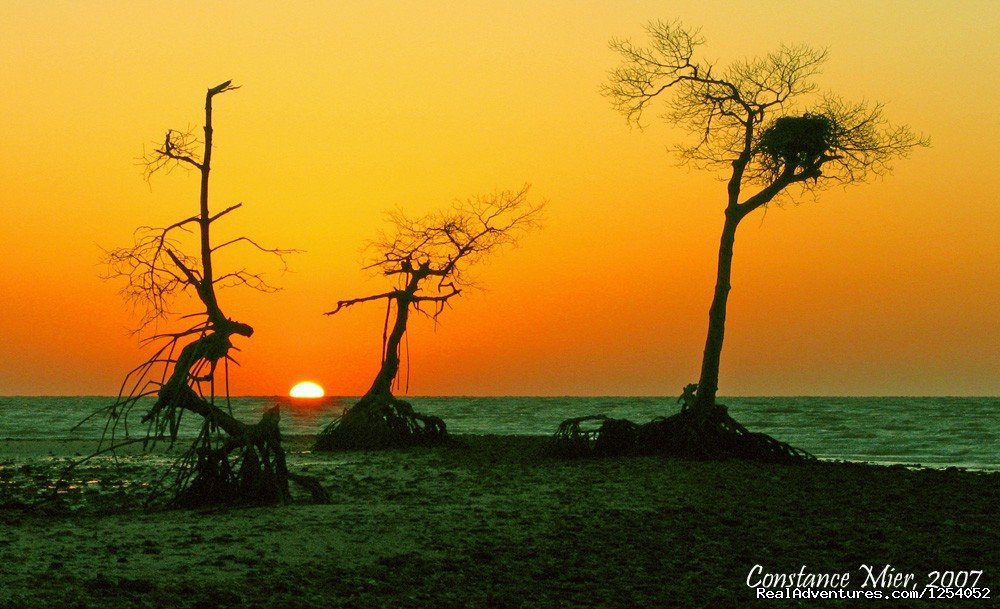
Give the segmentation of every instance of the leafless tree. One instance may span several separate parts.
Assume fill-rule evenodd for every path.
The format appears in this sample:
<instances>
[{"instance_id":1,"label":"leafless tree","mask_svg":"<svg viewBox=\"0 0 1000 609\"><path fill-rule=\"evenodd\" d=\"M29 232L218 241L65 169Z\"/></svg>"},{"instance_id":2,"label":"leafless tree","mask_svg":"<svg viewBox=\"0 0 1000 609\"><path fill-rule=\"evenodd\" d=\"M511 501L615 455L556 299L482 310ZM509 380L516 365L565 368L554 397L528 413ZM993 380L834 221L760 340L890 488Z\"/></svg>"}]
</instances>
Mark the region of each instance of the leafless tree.
<instances>
[{"instance_id":1,"label":"leafless tree","mask_svg":"<svg viewBox=\"0 0 1000 609\"><path fill-rule=\"evenodd\" d=\"M452 300L474 284L468 273L469 267L504 246L516 243L526 232L538 226L543 204L530 203L527 185L518 191L506 191L458 202L450 209L413 219L400 212L389 214L394 232L383 234L368 246L373 258L364 268L389 278L395 287L382 293L339 301L334 309L325 314L332 315L357 304L385 300L386 308L381 363L373 383L360 401L324 430L317 443L317 448L326 449L355 446L392 446L409 443L438 441L446 436L446 425L438 418L415 413L409 404L394 397L392 391L400 370L402 345L411 312L423 313L436 321Z\"/></svg>"},{"instance_id":2,"label":"leafless tree","mask_svg":"<svg viewBox=\"0 0 1000 609\"><path fill-rule=\"evenodd\" d=\"M162 228L142 227L137 232L133 246L107 251L108 278L125 279L122 296L143 311L138 331L179 319L194 323L176 332L155 331L142 342L156 347L150 357L127 374L116 401L103 411L108 418L99 451L114 450L135 440L129 436L128 418L138 407L145 432L139 439L148 445L167 440L171 446L177 441L181 420L186 412L202 418L197 438L165 478L172 473L173 502L178 504L227 501L282 502L289 498L288 479L301 481L318 497L323 493L313 481L287 472L278 426L279 412L275 406L256 425L245 424L234 417L229 406L228 362L233 361L233 336L251 337L253 327L226 316L219 303L217 289L238 284L267 292L275 290L260 273L242 269L220 272L213 267L213 257L226 248L245 247L276 258L283 265L290 250L265 247L243 235L217 244L212 239L211 228L243 204L235 204L213 214L208 202L213 143L212 106L216 96L239 88L227 81L206 91L204 137L198 157L199 142L191 135L169 129L161 145L143 158L147 177L178 165L195 169L200 176L198 213ZM202 308L183 315L170 310L176 295L193 293ZM181 242L186 235L195 237L198 256L184 253Z\"/></svg>"},{"instance_id":3,"label":"leafless tree","mask_svg":"<svg viewBox=\"0 0 1000 609\"><path fill-rule=\"evenodd\" d=\"M880 104L851 103L829 94L818 93L813 79L826 59L826 52L803 46L784 46L764 56L723 66L695 57L704 40L699 31L675 22L653 21L647 26L648 44L640 46L628 40L613 40L610 47L621 56L621 64L613 71L603 91L616 109L637 126L653 103L662 102L665 120L688 129L690 138L676 147L682 161L697 167L719 171L726 175L725 217L720 244L715 291L709 314L709 325L699 382L685 391L685 410L695 424L704 427L711 418L715 429L739 426L715 403L736 232L742 218L774 201L835 184L859 182L889 172L893 160L928 142L908 128L889 124ZM704 434L692 433L692 445L704 444Z\"/></svg>"}]
</instances>

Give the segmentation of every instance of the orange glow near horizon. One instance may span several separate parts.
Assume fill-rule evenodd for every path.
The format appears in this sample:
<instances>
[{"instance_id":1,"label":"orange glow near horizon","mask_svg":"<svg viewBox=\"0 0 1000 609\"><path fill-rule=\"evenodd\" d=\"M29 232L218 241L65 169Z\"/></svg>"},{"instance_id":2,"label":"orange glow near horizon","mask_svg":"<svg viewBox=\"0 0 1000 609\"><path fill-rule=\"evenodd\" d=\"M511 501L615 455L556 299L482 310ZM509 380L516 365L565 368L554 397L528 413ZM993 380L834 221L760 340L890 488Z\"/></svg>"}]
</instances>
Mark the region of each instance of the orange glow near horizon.
<instances>
[{"instance_id":1,"label":"orange glow near horizon","mask_svg":"<svg viewBox=\"0 0 1000 609\"><path fill-rule=\"evenodd\" d=\"M607 46L612 37L644 42L644 23L675 18L703 29L705 57L724 63L765 54L784 42L829 49L829 59L815 83L849 100L884 101L888 118L930 136L933 145L899 161L885 180L829 190L746 218L738 231L720 380L720 394L1000 395L996 347L1000 342L1000 207L992 177L1000 150L1000 117L986 100L1000 98L996 67L1000 51L1000 4L993 2L788 1L772 0L503 3L373 2L216 4L9 2L0 29L5 91L0 100L5 127L0 156L3 216L0 236L0 395L115 395L125 373L149 355L130 332L138 319L115 282L102 280L102 250L130 244L136 226L166 226L197 212L198 180L194 172L176 170L144 182L135 161L171 128L200 130L205 89L231 78L241 88L215 99L211 198L215 212L242 201L243 206L216 224L218 242L245 234L266 247L295 248L287 271L264 255L219 256L217 268L261 271L281 291L264 293L237 287L218 291L225 315L254 326L253 338L237 338L229 386L235 395L277 395L306 369L321 379L328 395L363 395L378 370L385 308L368 303L325 317L338 300L391 290L393 284L360 270L363 245L386 227L385 211L399 209L416 216L470 196L532 184L530 197L547 201L545 227L470 269L483 290L465 291L436 323L416 314L409 324L409 393L416 395L676 395L699 374L726 193L718 174L678 165L671 146L686 134L660 119L664 106L650 108L643 129L630 128L598 91L619 59ZM182 294L172 308L188 314L195 300Z\"/></svg>"}]
</instances>

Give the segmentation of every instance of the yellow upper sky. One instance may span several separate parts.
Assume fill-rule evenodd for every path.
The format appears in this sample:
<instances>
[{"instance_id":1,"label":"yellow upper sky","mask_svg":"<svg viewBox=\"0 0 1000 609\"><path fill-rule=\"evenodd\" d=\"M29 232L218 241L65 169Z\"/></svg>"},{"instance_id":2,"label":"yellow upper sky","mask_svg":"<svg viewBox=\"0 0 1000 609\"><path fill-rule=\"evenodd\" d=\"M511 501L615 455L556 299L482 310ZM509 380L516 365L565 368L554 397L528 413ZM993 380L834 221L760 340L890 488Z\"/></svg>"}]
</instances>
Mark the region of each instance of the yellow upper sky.
<instances>
[{"instance_id":1,"label":"yellow upper sky","mask_svg":"<svg viewBox=\"0 0 1000 609\"><path fill-rule=\"evenodd\" d=\"M1000 394L1000 208L998 204L1000 5L993 1L689 1L368 2L6 3L0 26L0 206L0 394L114 394L125 372L144 358L130 329L137 319L116 293L121 284L100 279L102 249L128 245L135 226L168 224L196 212L198 177L181 169L144 183L136 160L171 128L199 128L205 89L231 78L243 88L216 99L213 206L244 202L219 234L248 234L269 245L302 249L283 276L266 258L238 261L267 270L283 292L222 291L224 311L258 330L242 347L232 385L236 394L284 394L296 380L316 380L331 394L359 394L368 387L378 364L383 309L377 305L322 317L338 300L382 289L384 280L360 272L361 247L384 226L384 211L398 207L417 214L471 195L532 184L532 196L548 201L546 228L480 266L477 276L487 290L464 295L437 325L415 317L409 337L413 394L674 394L698 376L725 194L717 175L678 166L668 149L683 134L649 114L643 131L629 127L598 92L618 60L607 44L613 36L641 40L647 20L676 18L703 28L705 57L723 62L764 53L783 43L805 43L831 52L819 85L849 98L885 101L889 118L930 136L933 146L897 163L895 172L883 181L828 190L818 198L748 217L739 230L719 393L724 394Z\"/></svg>"}]
</instances>

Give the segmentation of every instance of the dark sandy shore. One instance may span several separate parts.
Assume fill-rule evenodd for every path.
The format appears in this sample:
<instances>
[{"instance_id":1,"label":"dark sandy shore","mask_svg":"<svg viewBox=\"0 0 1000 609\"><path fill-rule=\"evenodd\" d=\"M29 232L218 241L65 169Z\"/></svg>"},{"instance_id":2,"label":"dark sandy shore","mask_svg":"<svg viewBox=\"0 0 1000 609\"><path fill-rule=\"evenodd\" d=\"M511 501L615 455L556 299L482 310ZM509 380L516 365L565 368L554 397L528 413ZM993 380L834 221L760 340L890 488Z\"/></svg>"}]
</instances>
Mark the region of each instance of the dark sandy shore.
<instances>
[{"instance_id":1,"label":"dark sandy shore","mask_svg":"<svg viewBox=\"0 0 1000 609\"><path fill-rule=\"evenodd\" d=\"M850 590L862 587L861 564L913 574L921 589L932 571L982 570L978 588L990 588L994 600L1000 585L997 516L1000 511L1000 474L841 464L783 466L736 462L689 462L653 457L560 462L540 456L542 437L463 437L463 447L310 455L305 438L290 441L291 467L320 477L333 494L332 504L203 511L143 511L139 506L144 480L151 480L165 462L147 457L123 458L121 471L101 459L79 467L61 500L41 508L23 509L63 468L70 454L85 447L6 443L0 445L0 607L278 607L570 607L913 606L913 601L757 600L746 579L756 564L768 573L851 573ZM962 605L986 607L993 601L960 601Z\"/></svg>"}]
</instances>

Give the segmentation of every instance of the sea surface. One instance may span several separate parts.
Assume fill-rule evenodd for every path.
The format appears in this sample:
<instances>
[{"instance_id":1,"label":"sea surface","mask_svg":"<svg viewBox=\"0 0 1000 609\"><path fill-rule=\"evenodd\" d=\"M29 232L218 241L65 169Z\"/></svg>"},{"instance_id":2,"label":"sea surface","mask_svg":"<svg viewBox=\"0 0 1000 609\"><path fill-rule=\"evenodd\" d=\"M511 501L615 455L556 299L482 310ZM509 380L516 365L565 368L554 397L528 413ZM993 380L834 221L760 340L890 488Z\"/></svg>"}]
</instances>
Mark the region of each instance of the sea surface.
<instances>
[{"instance_id":1,"label":"sea surface","mask_svg":"<svg viewBox=\"0 0 1000 609\"><path fill-rule=\"evenodd\" d=\"M734 418L753 431L762 431L824 459L874 462L888 464L916 464L938 468L953 467L1000 471L1000 397L728 397L720 398ZM566 418L597 414L641 422L677 412L676 397L408 397L418 411L442 417L454 434L492 434L551 435ZM4 441L43 440L92 440L96 443L103 433L107 417L100 414L81 424L83 419L114 401L108 397L0 397L0 451ZM233 397L230 406L235 416L247 422L256 422L264 410L279 403L282 407L282 430L285 435L313 435L357 399L345 397L302 400L280 397ZM134 436L144 434L139 407L132 416L129 431ZM193 436L196 421L191 416L181 432Z\"/></svg>"}]
</instances>

